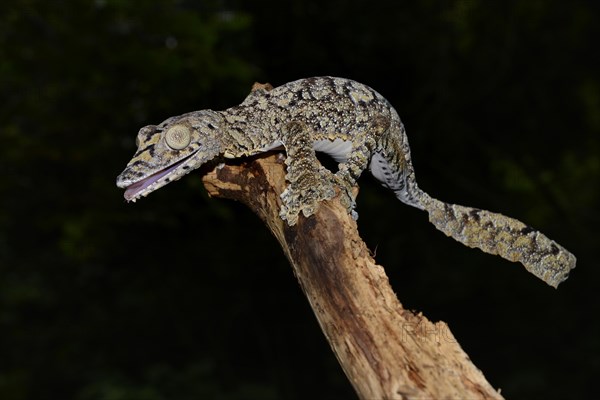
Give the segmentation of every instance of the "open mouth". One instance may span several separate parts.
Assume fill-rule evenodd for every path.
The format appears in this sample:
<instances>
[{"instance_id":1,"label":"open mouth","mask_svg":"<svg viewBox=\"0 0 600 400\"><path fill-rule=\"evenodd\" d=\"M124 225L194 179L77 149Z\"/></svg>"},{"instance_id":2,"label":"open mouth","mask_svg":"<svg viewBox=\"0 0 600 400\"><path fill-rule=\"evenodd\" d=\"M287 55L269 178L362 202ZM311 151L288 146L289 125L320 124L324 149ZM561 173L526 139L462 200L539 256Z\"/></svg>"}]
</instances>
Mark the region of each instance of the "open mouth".
<instances>
[{"instance_id":1,"label":"open mouth","mask_svg":"<svg viewBox=\"0 0 600 400\"><path fill-rule=\"evenodd\" d=\"M124 196L127 201L134 201L141 197L146 195L172 181L168 176L170 175L189 159L193 154L164 169L157 172L127 187Z\"/></svg>"}]
</instances>

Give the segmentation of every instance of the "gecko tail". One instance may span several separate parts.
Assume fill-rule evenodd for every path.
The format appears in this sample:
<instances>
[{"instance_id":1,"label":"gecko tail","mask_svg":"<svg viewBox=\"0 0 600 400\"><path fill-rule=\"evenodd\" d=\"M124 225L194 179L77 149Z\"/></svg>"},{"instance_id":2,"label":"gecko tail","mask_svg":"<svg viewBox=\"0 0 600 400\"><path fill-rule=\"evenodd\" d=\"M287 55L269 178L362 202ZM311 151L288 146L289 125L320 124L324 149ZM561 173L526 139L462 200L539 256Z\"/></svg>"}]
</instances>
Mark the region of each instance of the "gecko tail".
<instances>
[{"instance_id":1,"label":"gecko tail","mask_svg":"<svg viewBox=\"0 0 600 400\"><path fill-rule=\"evenodd\" d=\"M429 221L440 231L469 247L476 247L487 253L497 255L514 262L521 262L528 271L555 288L563 281L567 279L571 269L575 268L576 257L564 248L540 232L515 219L485 210L445 203L431 197L422 191L420 206L429 213Z\"/></svg>"}]
</instances>

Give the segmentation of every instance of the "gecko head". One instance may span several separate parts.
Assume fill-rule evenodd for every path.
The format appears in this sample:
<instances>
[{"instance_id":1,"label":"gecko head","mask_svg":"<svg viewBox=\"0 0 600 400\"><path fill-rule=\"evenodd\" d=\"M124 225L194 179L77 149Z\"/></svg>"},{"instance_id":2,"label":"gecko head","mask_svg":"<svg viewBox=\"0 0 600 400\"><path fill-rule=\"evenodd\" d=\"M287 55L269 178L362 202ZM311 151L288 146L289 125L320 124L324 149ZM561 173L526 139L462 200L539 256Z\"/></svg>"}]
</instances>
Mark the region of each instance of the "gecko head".
<instances>
[{"instance_id":1,"label":"gecko head","mask_svg":"<svg viewBox=\"0 0 600 400\"><path fill-rule=\"evenodd\" d=\"M159 125L151 125L143 127L139 132L136 139L137 151L124 170L117 178L116 183L118 187L126 189L124 196L127 201L134 201L179 178L214 158L221 153L220 127L223 118L216 112L209 110L202 110L167 119Z\"/></svg>"}]
</instances>

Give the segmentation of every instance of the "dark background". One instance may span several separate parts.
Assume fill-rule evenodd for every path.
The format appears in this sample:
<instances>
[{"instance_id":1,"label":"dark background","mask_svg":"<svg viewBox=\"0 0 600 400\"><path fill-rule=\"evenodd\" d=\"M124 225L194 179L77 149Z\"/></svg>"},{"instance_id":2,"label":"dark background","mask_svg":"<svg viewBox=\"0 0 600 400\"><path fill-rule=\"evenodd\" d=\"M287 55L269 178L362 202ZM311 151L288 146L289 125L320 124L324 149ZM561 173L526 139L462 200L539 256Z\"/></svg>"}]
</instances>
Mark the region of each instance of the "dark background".
<instances>
[{"instance_id":1,"label":"dark background","mask_svg":"<svg viewBox=\"0 0 600 400\"><path fill-rule=\"evenodd\" d=\"M386 270L403 306L447 323L472 360L508 399L590 397L600 371L600 343L598 285L600 178L600 20L596 1L529 1L248 1L23 0L0 3L0 399L36 399L342 399L355 397L325 340L278 245L254 215L240 204L208 198L196 173L134 204L126 204L114 182L134 151L134 139L139 128L185 112L204 108L223 109L241 102L254 81L280 83L316 75L344 76L370 85L391 100L406 125L421 188L442 200L499 211L537 227L578 256L578 267L556 291L514 264L460 245L430 226L425 213L406 207L365 173L361 182L359 231Z\"/></svg>"}]
</instances>

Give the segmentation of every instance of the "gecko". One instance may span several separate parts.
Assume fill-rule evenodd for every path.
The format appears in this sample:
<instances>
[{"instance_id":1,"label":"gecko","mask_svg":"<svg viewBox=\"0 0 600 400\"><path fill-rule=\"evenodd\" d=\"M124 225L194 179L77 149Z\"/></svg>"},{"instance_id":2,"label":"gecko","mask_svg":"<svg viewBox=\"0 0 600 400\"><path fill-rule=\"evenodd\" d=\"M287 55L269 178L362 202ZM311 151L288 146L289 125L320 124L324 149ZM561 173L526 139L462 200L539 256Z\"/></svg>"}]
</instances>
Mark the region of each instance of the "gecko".
<instances>
[{"instance_id":1,"label":"gecko","mask_svg":"<svg viewBox=\"0 0 600 400\"><path fill-rule=\"evenodd\" d=\"M443 202L429 195L417 185L406 132L397 112L387 100L372 88L352 80L332 77L316 77L293 81L274 88L270 84L256 85L242 103L222 111L200 110L169 118L158 125L149 125L140 129L136 139L137 151L117 179L117 187L125 189L124 198L133 202L211 161L251 156L279 149L285 152L286 187L281 196L280 217L290 226L296 225L300 214L308 218L316 212L321 201L332 199L338 189L342 203L356 220L354 187L363 171L367 169L385 187L391 190L401 202L427 212L431 223L442 232L467 246L523 264L528 271L555 288L568 277L569 271L575 267L575 256L545 235L518 220L486 210ZM338 163L338 171L332 172L320 164L315 152L326 153Z\"/></svg>"}]
</instances>

